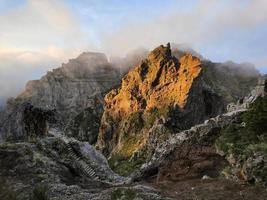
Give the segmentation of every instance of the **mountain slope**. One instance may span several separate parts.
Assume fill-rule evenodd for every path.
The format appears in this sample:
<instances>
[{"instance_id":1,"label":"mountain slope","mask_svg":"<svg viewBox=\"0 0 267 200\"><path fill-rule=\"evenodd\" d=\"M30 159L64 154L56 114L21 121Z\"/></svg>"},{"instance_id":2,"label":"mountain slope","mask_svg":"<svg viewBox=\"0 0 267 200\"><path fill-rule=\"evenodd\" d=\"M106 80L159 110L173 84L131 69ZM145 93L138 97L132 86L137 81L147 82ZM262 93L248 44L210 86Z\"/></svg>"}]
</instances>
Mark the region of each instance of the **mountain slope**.
<instances>
[{"instance_id":1,"label":"mountain slope","mask_svg":"<svg viewBox=\"0 0 267 200\"><path fill-rule=\"evenodd\" d=\"M173 55L169 44L165 47L161 45L150 53L147 58L137 65L124 76L120 87L109 92L105 97L105 108L101 123L97 146L104 154L110 158L110 164L121 168L136 168L147 159L150 149L149 139L154 136L158 140L163 141L167 136L173 132L184 130L202 122L207 119L218 115L226 111L226 106L229 100L228 98L224 98L224 94L219 92L218 88L228 88L228 79L236 79L239 77L234 73L225 75L225 81L219 82L216 78L219 73L215 65L196 57L189 53L179 53L179 60ZM242 92L235 94L236 90L227 90L228 95L233 99L242 96L246 87L247 93L249 90L245 84L233 82L232 87L239 88ZM157 124L161 124L166 127L165 131L158 131L158 133L154 133L152 127ZM252 78L256 83L257 75L253 75ZM130 160L134 162L127 162Z\"/></svg>"},{"instance_id":2,"label":"mountain slope","mask_svg":"<svg viewBox=\"0 0 267 200\"><path fill-rule=\"evenodd\" d=\"M25 102L29 103L33 106L45 110L49 110L54 112L56 120L56 124L52 124L52 126L56 126L61 129L65 130L65 134L71 135L81 140L93 143L96 141L100 119L103 111L102 108L103 95L118 83L120 78L120 74L108 61L105 55L100 53L92 53L83 53L75 59L71 59L67 64L63 64L61 67L49 72L39 80L29 81L26 86L25 91L15 99L10 99L7 103L7 107L3 113L2 119L0 123L0 133L5 138L19 138L24 136L27 134L24 128L23 111L25 109L23 105ZM84 112L85 109L93 110L93 112ZM95 119L91 121L87 119Z\"/></svg>"}]
</instances>

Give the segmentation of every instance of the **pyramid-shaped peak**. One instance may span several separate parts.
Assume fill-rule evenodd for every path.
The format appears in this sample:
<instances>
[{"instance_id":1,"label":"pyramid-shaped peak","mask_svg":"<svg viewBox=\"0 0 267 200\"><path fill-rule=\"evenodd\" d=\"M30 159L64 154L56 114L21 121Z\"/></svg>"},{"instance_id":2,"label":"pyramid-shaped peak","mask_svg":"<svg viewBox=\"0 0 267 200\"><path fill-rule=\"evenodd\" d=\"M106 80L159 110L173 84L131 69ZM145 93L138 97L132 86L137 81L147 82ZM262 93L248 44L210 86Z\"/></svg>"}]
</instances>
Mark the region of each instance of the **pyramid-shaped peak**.
<instances>
[{"instance_id":1,"label":"pyramid-shaped peak","mask_svg":"<svg viewBox=\"0 0 267 200\"><path fill-rule=\"evenodd\" d=\"M172 55L171 50L170 43L166 43L168 44L166 45L167 46L161 45L153 50L148 56L148 59L153 61L156 60L161 60L166 58L170 58Z\"/></svg>"}]
</instances>

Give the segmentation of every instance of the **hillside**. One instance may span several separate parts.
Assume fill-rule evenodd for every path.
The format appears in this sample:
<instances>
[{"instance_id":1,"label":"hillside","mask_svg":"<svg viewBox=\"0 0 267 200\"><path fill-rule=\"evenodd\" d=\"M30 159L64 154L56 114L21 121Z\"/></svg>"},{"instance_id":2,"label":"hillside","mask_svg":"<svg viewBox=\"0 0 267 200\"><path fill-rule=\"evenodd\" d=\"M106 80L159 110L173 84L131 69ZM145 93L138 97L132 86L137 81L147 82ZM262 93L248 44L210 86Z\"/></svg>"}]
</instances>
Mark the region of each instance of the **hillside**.
<instances>
[{"instance_id":1,"label":"hillside","mask_svg":"<svg viewBox=\"0 0 267 200\"><path fill-rule=\"evenodd\" d=\"M220 77L222 69L217 67L217 65L192 55L190 52L179 52L179 56L177 56L177 50L172 51L169 44L166 46L160 46L151 52L147 58L133 68L124 76L120 87L109 92L105 97L105 108L101 123L97 146L110 160L110 164L114 167L124 168L123 163L133 165L129 168L136 168L146 160L149 156L151 149L150 139L154 137L157 140L164 141L171 133L187 129L208 119L216 116L225 112L228 102L241 97L250 91L250 87L256 83L258 74L256 73L246 78L245 76L240 80L240 74L233 71L233 73L224 73L224 77ZM152 128L158 124L162 124L165 129L156 133ZM129 159L133 162L128 163ZM243 83L242 80L248 80Z\"/></svg>"}]
</instances>

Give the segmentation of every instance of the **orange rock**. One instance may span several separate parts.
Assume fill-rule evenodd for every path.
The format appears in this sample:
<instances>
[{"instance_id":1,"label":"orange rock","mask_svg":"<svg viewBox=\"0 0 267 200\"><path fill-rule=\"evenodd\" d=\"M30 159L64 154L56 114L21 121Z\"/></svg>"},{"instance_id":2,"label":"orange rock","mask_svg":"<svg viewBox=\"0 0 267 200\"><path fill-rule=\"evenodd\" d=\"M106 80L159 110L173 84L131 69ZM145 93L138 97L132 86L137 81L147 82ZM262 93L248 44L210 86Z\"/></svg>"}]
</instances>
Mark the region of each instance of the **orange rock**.
<instances>
[{"instance_id":1,"label":"orange rock","mask_svg":"<svg viewBox=\"0 0 267 200\"><path fill-rule=\"evenodd\" d=\"M187 54L180 59L180 61L173 57L171 55L169 47L160 46L149 54L148 59L144 61L133 69L123 78L121 88L117 90L113 90L105 97L106 107L106 112L109 112L113 116L121 115L121 117L140 110L148 110L151 108L157 107L158 108L171 105L177 105L182 109L186 104L190 89L194 81L199 75L201 71L201 62L198 58L194 57L190 54Z\"/></svg>"},{"instance_id":2,"label":"orange rock","mask_svg":"<svg viewBox=\"0 0 267 200\"><path fill-rule=\"evenodd\" d=\"M201 72L201 62L199 58L195 57L188 53L183 56L180 61L171 54L171 50L169 44L165 47L161 45L149 54L148 58L135 67L123 78L121 86L119 89L115 89L106 95L105 100L106 105L102 121L98 142L98 146L103 149L105 146L109 146L108 151L122 149L123 147L123 128L124 124L123 120L127 119L130 114L140 111L145 113L154 108L160 109L162 108L178 106L181 111L185 106L187 102L190 90L193 84L195 79L197 79ZM106 119L112 119L112 124L107 122ZM140 145L145 143L144 141L140 141ZM143 134L141 139L145 140ZM136 148L131 150L136 152ZM137 146L139 148L143 145ZM131 132L132 130L127 131Z\"/></svg>"}]
</instances>

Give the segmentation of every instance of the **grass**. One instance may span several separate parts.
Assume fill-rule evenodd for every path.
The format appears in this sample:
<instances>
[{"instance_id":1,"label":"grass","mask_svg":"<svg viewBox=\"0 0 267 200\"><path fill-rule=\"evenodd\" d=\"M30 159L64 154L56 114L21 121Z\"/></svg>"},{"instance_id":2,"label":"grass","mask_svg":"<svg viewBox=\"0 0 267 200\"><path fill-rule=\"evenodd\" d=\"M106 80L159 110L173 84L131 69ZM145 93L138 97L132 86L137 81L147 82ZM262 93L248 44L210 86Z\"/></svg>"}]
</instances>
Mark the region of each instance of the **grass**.
<instances>
[{"instance_id":1,"label":"grass","mask_svg":"<svg viewBox=\"0 0 267 200\"><path fill-rule=\"evenodd\" d=\"M141 166L144 162L144 160L139 158L135 160L132 161L128 160L130 159L119 154L115 154L117 155L113 155L109 160L109 164L112 169L117 173L122 176L126 176L130 175L130 174Z\"/></svg>"},{"instance_id":2,"label":"grass","mask_svg":"<svg viewBox=\"0 0 267 200\"><path fill-rule=\"evenodd\" d=\"M144 121L142 117L142 112L140 111L136 112L135 112L129 115L128 119L126 120L129 125L129 127L132 131L136 132L140 131L143 127L144 125Z\"/></svg>"},{"instance_id":3,"label":"grass","mask_svg":"<svg viewBox=\"0 0 267 200\"><path fill-rule=\"evenodd\" d=\"M111 196L111 200L132 200L136 199L136 194L133 190L129 189L120 188L116 189L116 190L112 192Z\"/></svg>"},{"instance_id":4,"label":"grass","mask_svg":"<svg viewBox=\"0 0 267 200\"><path fill-rule=\"evenodd\" d=\"M170 109L169 107L165 107L159 108L153 107L155 108L151 108L146 114L145 126L148 128L152 127L156 120L160 118L161 117L166 117L170 115Z\"/></svg>"},{"instance_id":5,"label":"grass","mask_svg":"<svg viewBox=\"0 0 267 200\"><path fill-rule=\"evenodd\" d=\"M49 200L47 192L48 192L48 187L45 185L40 185L36 187L35 187L32 194L31 200Z\"/></svg>"},{"instance_id":6,"label":"grass","mask_svg":"<svg viewBox=\"0 0 267 200\"><path fill-rule=\"evenodd\" d=\"M132 138L127 138L129 139L125 141L123 147L120 151L115 154L113 154L109 160L109 164L112 169L117 173L123 176L127 176L133 172L134 170L138 168L144 163L145 159L145 158L138 156L137 158L133 159L132 158L130 162L131 155L132 156L134 151L138 148L139 142L140 137L130 137Z\"/></svg>"},{"instance_id":7,"label":"grass","mask_svg":"<svg viewBox=\"0 0 267 200\"><path fill-rule=\"evenodd\" d=\"M20 199L18 198L19 194L10 188L8 184L5 179L0 176L0 199L7 200L16 200Z\"/></svg>"},{"instance_id":8,"label":"grass","mask_svg":"<svg viewBox=\"0 0 267 200\"><path fill-rule=\"evenodd\" d=\"M140 111L132 113L124 122L123 126L121 129L122 133L121 144L122 144L120 148L117 152L113 154L109 160L109 164L112 169L116 172L121 175L126 176L130 174L139 167L145 162L145 157L148 155L139 155L137 156L133 155L143 147L143 142L146 136L145 131L147 131L153 126L154 122L162 116L167 117L170 111L169 107L165 107L163 108L151 108L148 112L144 113ZM160 138L164 139L164 135Z\"/></svg>"},{"instance_id":9,"label":"grass","mask_svg":"<svg viewBox=\"0 0 267 200\"><path fill-rule=\"evenodd\" d=\"M239 124L241 123L233 123L228 126L221 131L221 135L216 142L216 146L222 151L226 153L244 154L248 152L261 150L265 149L264 152L266 152L267 140L267 99L259 98L255 102L251 107L249 111L245 113L241 116L241 121L245 122L246 126L244 127Z\"/></svg>"},{"instance_id":10,"label":"grass","mask_svg":"<svg viewBox=\"0 0 267 200\"><path fill-rule=\"evenodd\" d=\"M239 122L233 123L228 126L221 131L221 136L217 139L215 143L217 148L221 151L226 155L232 154L235 158L238 158L238 161L242 168L242 166L249 158L258 159L255 155L260 155L267 156L267 98L258 98L251 106L249 110L241 116ZM249 173L256 177L260 180L267 180L267 168L262 165L252 165ZM245 126L241 126L241 122L245 122Z\"/></svg>"}]
</instances>

